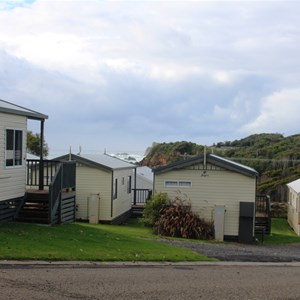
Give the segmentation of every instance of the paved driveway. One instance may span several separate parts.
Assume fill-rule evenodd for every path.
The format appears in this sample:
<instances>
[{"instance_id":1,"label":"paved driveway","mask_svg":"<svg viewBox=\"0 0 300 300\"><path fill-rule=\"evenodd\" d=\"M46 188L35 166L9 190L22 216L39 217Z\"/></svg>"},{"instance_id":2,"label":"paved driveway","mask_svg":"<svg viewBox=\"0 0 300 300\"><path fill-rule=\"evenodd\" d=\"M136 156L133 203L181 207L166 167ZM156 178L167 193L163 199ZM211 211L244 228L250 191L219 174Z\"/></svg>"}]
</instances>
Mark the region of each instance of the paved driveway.
<instances>
[{"instance_id":1,"label":"paved driveway","mask_svg":"<svg viewBox=\"0 0 300 300\"><path fill-rule=\"evenodd\" d=\"M173 241L165 239L161 239L160 242L171 244L176 246L189 248L199 253L206 255L206 256L216 258L222 261L256 262L291 262L295 261L300 262L300 243L295 244L277 245L271 245L265 246L260 244L258 245L250 245L234 243L201 243L193 242L177 241Z\"/></svg>"}]
</instances>

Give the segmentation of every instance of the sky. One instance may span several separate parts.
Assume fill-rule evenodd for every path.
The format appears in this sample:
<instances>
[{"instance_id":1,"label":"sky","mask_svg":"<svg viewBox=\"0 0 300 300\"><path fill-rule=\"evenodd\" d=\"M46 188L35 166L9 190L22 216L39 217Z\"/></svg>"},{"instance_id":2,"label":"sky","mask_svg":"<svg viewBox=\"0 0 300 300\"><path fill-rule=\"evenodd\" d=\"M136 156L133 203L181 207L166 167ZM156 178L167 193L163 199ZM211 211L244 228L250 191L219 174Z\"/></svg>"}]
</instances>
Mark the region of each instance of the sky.
<instances>
[{"instance_id":1,"label":"sky","mask_svg":"<svg viewBox=\"0 0 300 300\"><path fill-rule=\"evenodd\" d=\"M280 133L287 136L299 133L300 91L300 1L130 1L56 0L0 1L0 98L50 116L45 123L45 138L52 155L66 153L71 149L75 153L81 148L82 152L143 152L154 142L188 141L207 146L224 141L231 141L259 133ZM30 121L28 127L34 132L39 132L39 122Z\"/></svg>"}]
</instances>

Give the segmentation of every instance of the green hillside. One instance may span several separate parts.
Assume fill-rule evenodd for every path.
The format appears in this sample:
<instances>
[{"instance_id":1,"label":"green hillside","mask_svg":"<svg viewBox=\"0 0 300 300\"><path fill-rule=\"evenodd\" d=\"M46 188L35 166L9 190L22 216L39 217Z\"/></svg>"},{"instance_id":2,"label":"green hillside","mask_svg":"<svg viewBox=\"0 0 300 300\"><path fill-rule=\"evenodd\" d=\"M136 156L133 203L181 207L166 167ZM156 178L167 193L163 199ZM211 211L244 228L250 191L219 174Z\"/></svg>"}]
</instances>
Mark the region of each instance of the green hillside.
<instances>
[{"instance_id":1,"label":"green hillside","mask_svg":"<svg viewBox=\"0 0 300 300\"><path fill-rule=\"evenodd\" d=\"M271 196L272 201L286 201L286 183L294 180L300 178L300 135L296 135L285 137L283 135L275 133L269 134L263 133L261 134L255 134L239 140L220 142L206 148L207 153L212 153L235 161L251 167L257 170L260 174L258 181L258 192L265 193ZM180 142L155 144L149 151L147 155L141 163L141 165L146 165L153 167L160 165L164 165L174 161L179 160L186 156L201 155L204 151L204 146L190 142L182 141Z\"/></svg>"}]
</instances>

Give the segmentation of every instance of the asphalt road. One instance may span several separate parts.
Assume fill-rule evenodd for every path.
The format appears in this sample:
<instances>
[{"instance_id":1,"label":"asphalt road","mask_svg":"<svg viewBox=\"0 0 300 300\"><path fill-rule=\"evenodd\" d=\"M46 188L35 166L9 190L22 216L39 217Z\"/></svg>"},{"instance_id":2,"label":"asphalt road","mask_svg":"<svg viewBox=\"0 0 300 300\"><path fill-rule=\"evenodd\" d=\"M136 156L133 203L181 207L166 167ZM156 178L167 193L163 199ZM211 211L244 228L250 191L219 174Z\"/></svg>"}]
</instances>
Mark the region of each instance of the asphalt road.
<instances>
[{"instance_id":1,"label":"asphalt road","mask_svg":"<svg viewBox=\"0 0 300 300\"><path fill-rule=\"evenodd\" d=\"M72 299L198 299L300 299L300 264L249 264L241 263L237 264L213 263L214 264L137 265L133 264L125 265L83 264L79 265L49 264L32 265L28 264L22 265L0 264L0 299L4 300L35 299L57 299L61 300Z\"/></svg>"}]
</instances>

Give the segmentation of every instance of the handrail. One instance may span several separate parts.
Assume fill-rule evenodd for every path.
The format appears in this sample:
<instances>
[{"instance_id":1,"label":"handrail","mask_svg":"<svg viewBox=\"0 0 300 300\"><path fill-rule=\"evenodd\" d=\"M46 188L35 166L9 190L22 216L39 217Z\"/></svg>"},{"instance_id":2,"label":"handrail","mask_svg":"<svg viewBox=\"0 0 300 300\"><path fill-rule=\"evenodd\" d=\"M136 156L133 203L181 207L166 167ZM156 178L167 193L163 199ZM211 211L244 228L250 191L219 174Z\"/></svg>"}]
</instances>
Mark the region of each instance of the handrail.
<instances>
[{"instance_id":1,"label":"handrail","mask_svg":"<svg viewBox=\"0 0 300 300\"><path fill-rule=\"evenodd\" d=\"M269 214L271 210L271 203L269 195L257 195L256 198L255 204L256 210L257 212L261 212Z\"/></svg>"},{"instance_id":2,"label":"handrail","mask_svg":"<svg viewBox=\"0 0 300 300\"><path fill-rule=\"evenodd\" d=\"M61 190L62 164L60 164L58 169L49 187L49 209L48 214L49 223L52 224L54 223L54 219L57 208L61 199Z\"/></svg>"},{"instance_id":3,"label":"handrail","mask_svg":"<svg viewBox=\"0 0 300 300\"><path fill-rule=\"evenodd\" d=\"M50 224L53 224L57 211L59 212L58 217L59 218L58 223L60 223L61 219L61 209L58 207L61 207L62 193L64 189L74 189L76 184L76 178L75 174L76 170L76 161L65 161L59 163L59 166L49 186L49 214L48 216Z\"/></svg>"}]
</instances>

